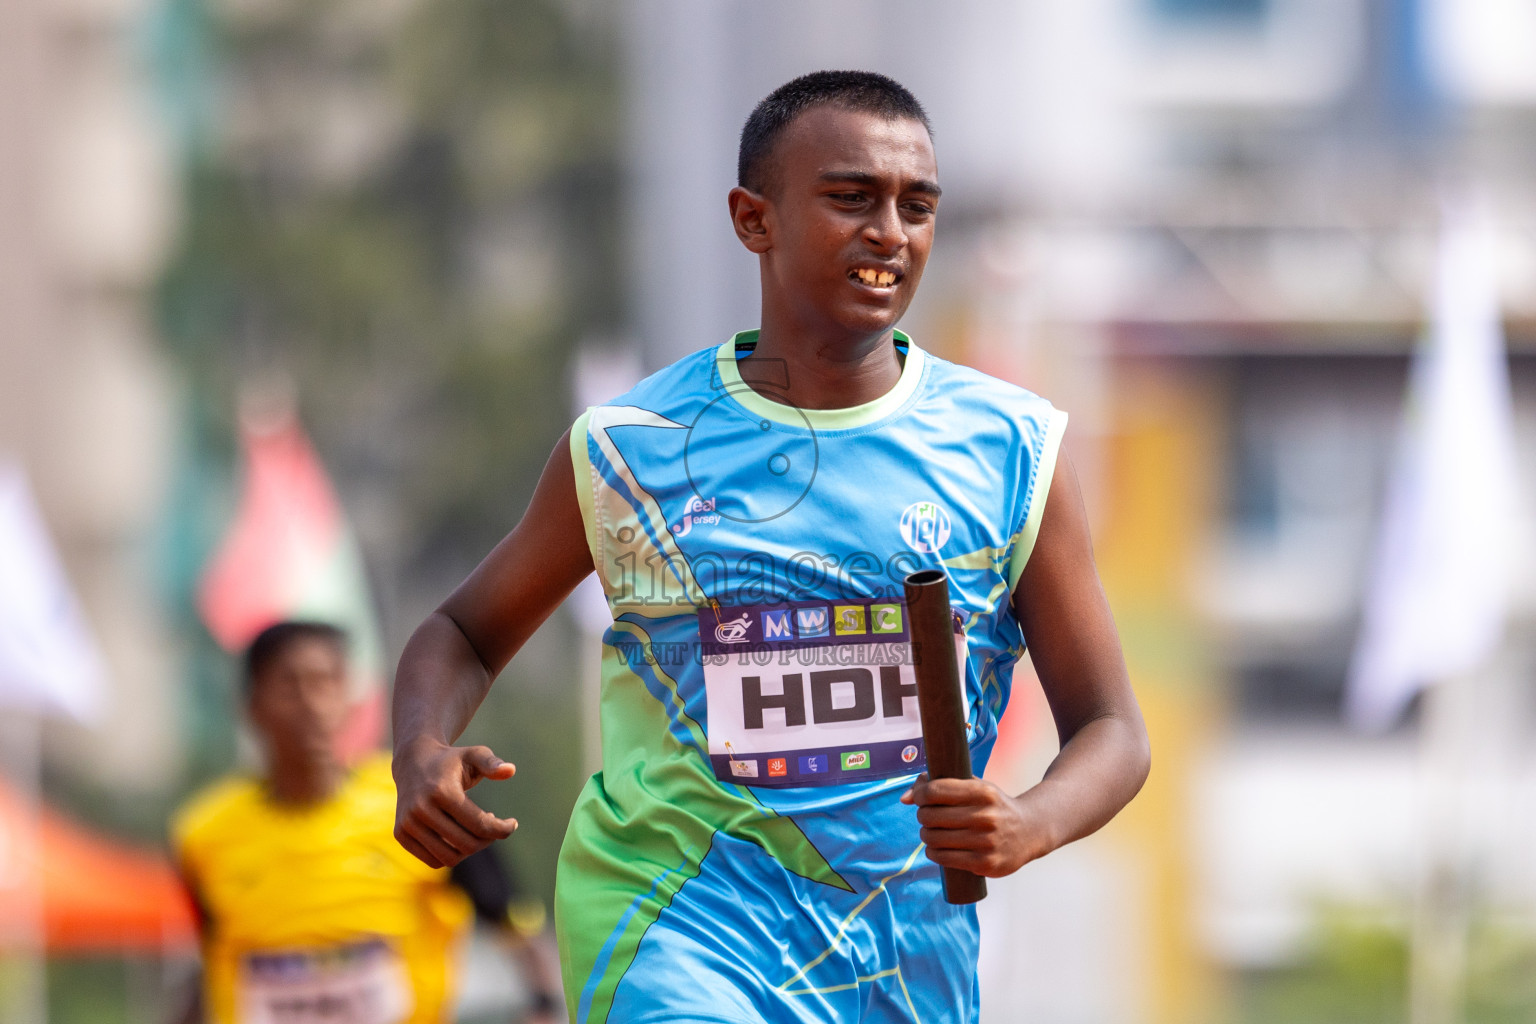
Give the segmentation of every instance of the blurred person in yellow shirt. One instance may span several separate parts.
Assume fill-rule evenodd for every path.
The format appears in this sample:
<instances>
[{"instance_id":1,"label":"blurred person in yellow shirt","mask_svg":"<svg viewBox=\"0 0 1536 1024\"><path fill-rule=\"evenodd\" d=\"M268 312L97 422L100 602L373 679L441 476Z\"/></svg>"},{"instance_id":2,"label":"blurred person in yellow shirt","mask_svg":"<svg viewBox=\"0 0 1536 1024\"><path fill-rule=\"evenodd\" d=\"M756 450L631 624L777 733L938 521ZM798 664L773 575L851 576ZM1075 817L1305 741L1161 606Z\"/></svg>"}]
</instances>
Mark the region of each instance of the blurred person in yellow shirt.
<instances>
[{"instance_id":1,"label":"blurred person in yellow shirt","mask_svg":"<svg viewBox=\"0 0 1536 1024\"><path fill-rule=\"evenodd\" d=\"M532 991L525 1020L545 1024L563 1004L541 906L515 903L508 877L489 849L451 870L430 868L401 848L392 836L396 794L387 756L372 756L349 768L337 755L335 742L349 711L345 634L327 623L285 622L269 627L254 640L246 656L246 711L265 753L265 773L261 777L231 776L208 787L180 809L171 828L179 866L199 910L204 965L199 989L182 1020L230 1024L438 1024L451 1019L455 998L458 953L473 917L495 925Z\"/></svg>"}]
</instances>

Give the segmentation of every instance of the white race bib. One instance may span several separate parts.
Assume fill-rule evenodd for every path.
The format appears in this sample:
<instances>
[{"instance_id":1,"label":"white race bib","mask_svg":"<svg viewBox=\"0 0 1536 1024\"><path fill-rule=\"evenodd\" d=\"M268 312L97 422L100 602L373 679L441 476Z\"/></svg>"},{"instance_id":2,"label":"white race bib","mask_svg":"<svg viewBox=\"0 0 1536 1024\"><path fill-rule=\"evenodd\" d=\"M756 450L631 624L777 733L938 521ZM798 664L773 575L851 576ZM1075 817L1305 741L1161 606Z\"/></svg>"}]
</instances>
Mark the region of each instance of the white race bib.
<instances>
[{"instance_id":1,"label":"white race bib","mask_svg":"<svg viewBox=\"0 0 1536 1024\"><path fill-rule=\"evenodd\" d=\"M707 697L709 756L720 781L757 786L801 786L839 784L917 773L926 766L905 606L901 601L852 600L705 608L699 611L700 651ZM957 633L957 648L963 666L964 636Z\"/></svg>"},{"instance_id":2,"label":"white race bib","mask_svg":"<svg viewBox=\"0 0 1536 1024\"><path fill-rule=\"evenodd\" d=\"M250 1024L397 1024L408 1017L414 1004L405 968L397 954L380 939L341 947L252 954L241 962L240 997L242 1020Z\"/></svg>"}]
</instances>

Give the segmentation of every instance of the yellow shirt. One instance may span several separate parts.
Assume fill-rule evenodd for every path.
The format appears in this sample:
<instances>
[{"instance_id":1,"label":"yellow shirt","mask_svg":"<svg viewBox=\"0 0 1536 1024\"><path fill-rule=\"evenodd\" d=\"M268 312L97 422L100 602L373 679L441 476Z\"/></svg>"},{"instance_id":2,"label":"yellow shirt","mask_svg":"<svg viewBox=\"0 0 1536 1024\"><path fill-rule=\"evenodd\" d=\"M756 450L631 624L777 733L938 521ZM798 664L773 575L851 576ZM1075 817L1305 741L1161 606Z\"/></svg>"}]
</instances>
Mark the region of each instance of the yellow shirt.
<instances>
[{"instance_id":1,"label":"yellow shirt","mask_svg":"<svg viewBox=\"0 0 1536 1024\"><path fill-rule=\"evenodd\" d=\"M180 864L209 918L204 933L205 1009L212 1024L251 1024L280 1019L327 1019L323 1001L360 1001L368 1007L350 1010L356 1018L382 1023L440 1024L452 1009L453 954L472 913L468 899L449 883L447 869L431 869L401 848L392 835L396 795L386 756L362 762L329 801L293 809L270 800L261 781L245 778L222 779L192 799L178 812L171 829Z\"/></svg>"}]
</instances>

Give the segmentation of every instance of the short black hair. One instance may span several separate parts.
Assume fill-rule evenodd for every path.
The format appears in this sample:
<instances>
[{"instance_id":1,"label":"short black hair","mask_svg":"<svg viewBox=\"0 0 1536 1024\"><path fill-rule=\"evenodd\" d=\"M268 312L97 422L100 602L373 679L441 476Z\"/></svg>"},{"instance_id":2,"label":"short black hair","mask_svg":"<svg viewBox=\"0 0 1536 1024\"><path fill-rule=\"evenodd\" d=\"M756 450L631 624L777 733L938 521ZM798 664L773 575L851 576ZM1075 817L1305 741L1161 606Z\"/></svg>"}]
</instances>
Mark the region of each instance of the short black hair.
<instances>
[{"instance_id":1,"label":"short black hair","mask_svg":"<svg viewBox=\"0 0 1536 1024\"><path fill-rule=\"evenodd\" d=\"M926 112L912 93L891 78L874 72L842 70L813 72L796 78L774 90L753 109L742 130L738 156L738 185L759 193L765 191L769 159L777 139L794 119L813 106L828 104L851 110L875 114L888 120L911 119L920 122L931 136L932 127Z\"/></svg>"},{"instance_id":2,"label":"short black hair","mask_svg":"<svg viewBox=\"0 0 1536 1024\"><path fill-rule=\"evenodd\" d=\"M247 698L253 696L260 677L286 652L301 642L316 640L329 644L343 657L347 654L349 643L347 632L331 623L308 620L289 620L276 623L262 630L249 645L244 658L244 685Z\"/></svg>"}]
</instances>

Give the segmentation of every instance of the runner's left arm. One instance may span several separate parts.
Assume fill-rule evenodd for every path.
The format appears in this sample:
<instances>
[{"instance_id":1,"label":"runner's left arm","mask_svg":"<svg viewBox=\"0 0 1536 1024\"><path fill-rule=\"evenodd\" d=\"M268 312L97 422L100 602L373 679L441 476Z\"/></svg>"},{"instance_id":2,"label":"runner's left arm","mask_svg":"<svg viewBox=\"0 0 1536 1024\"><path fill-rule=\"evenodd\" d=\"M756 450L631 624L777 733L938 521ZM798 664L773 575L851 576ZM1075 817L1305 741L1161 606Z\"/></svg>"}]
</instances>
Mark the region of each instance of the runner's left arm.
<instances>
[{"instance_id":1,"label":"runner's left arm","mask_svg":"<svg viewBox=\"0 0 1536 1024\"><path fill-rule=\"evenodd\" d=\"M1040 783L1019 796L1010 796L988 780L920 779L902 799L917 806L922 838L932 861L994 878L1010 874L1026 863L1099 829L1135 796L1150 771L1150 749L1145 726L1128 678L1114 621L1097 574L1085 510L1075 473L1064 453L1056 465L1035 546L1014 591L1013 604L1055 722L1062 747Z\"/></svg>"}]
</instances>

